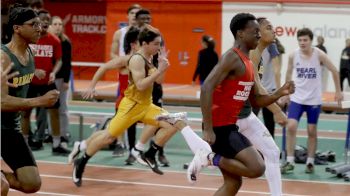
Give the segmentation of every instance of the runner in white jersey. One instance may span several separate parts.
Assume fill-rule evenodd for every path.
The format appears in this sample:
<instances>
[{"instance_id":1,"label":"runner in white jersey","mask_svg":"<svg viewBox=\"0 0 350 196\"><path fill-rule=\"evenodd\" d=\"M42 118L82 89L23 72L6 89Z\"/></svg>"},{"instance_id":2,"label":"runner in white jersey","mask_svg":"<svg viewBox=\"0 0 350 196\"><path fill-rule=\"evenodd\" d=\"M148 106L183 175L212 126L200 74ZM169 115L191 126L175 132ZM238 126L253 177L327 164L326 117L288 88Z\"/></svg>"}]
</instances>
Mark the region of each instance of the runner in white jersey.
<instances>
[{"instance_id":1,"label":"runner in white jersey","mask_svg":"<svg viewBox=\"0 0 350 196\"><path fill-rule=\"evenodd\" d=\"M296 89L294 94L290 96L290 102L288 113L287 136L287 161L281 168L281 173L286 173L294 169L294 150L296 142L296 133L299 120L304 111L307 113L307 118L308 124L307 128L308 136L308 155L305 173L314 173L314 160L317 143L317 124L321 108L322 100L322 66L325 66L332 74L335 85L335 99L339 105L343 97L340 88L340 84L338 72L336 68L324 52L317 48L311 46L313 38L313 34L311 30L307 28L304 28L297 31L297 36L299 48L290 54L289 58L286 81L292 80L292 75L296 86ZM289 100L288 96L286 100Z\"/></svg>"},{"instance_id":2,"label":"runner in white jersey","mask_svg":"<svg viewBox=\"0 0 350 196\"><path fill-rule=\"evenodd\" d=\"M265 176L268 182L270 192L272 196L282 196L282 187L280 169L279 161L280 151L268 130L258 117L253 112L249 101L245 105L241 111L237 123L239 127L239 132L249 139L255 148L263 154L266 169L265 170ZM268 94L269 92L262 85L259 78L260 71L266 69L261 67L264 64L258 63L262 61L260 60L269 61L262 55L265 48L275 41L275 34L271 22L264 18L258 18L259 28L261 35L257 48L251 51L249 56L254 64L256 65L254 70L255 78L255 82L262 94ZM274 120L282 126L285 126L287 122L287 118L279 106L275 103L266 107L273 115Z\"/></svg>"}]
</instances>

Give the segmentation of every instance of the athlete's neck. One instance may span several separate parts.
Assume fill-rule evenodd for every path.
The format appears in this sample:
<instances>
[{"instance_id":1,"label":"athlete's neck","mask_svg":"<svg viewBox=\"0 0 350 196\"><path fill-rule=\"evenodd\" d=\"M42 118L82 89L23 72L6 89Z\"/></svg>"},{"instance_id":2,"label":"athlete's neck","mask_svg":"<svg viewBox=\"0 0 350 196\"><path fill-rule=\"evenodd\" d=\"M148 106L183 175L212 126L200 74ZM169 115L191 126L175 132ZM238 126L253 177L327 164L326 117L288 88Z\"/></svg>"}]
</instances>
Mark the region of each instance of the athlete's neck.
<instances>
[{"instance_id":1,"label":"athlete's neck","mask_svg":"<svg viewBox=\"0 0 350 196\"><path fill-rule=\"evenodd\" d=\"M28 43L22 38L18 36L14 35L13 36L11 40L7 45L7 46L11 51L20 55L25 55L26 53L26 51L28 47Z\"/></svg>"},{"instance_id":2,"label":"athlete's neck","mask_svg":"<svg viewBox=\"0 0 350 196\"><path fill-rule=\"evenodd\" d=\"M302 51L300 52L306 56L311 56L313 51L313 49L311 46L309 49L301 50Z\"/></svg>"},{"instance_id":3,"label":"athlete's neck","mask_svg":"<svg viewBox=\"0 0 350 196\"><path fill-rule=\"evenodd\" d=\"M237 48L248 57L249 55L249 50L246 45L247 44L244 44L239 41L235 41L234 46L234 48Z\"/></svg>"},{"instance_id":4,"label":"athlete's neck","mask_svg":"<svg viewBox=\"0 0 350 196\"><path fill-rule=\"evenodd\" d=\"M143 56L149 61L151 61L152 57L152 54L146 51L142 48L137 52L139 53Z\"/></svg>"}]
</instances>

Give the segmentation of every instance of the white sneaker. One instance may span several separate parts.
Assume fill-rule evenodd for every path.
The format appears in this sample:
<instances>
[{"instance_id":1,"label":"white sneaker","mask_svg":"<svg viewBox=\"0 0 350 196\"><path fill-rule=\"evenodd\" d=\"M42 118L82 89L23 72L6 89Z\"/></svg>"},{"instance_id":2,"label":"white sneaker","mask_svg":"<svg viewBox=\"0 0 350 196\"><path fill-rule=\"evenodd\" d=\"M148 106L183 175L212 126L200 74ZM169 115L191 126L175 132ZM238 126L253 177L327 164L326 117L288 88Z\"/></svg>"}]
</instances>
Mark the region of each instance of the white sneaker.
<instances>
[{"instance_id":1,"label":"white sneaker","mask_svg":"<svg viewBox=\"0 0 350 196\"><path fill-rule=\"evenodd\" d=\"M209 159L208 161L208 156L211 152L208 151L204 149L199 149L195 154L194 158L193 159L189 165L187 171L187 178L190 183L195 183L193 182L197 181L197 177L200 172L204 167L208 167L210 164Z\"/></svg>"},{"instance_id":2,"label":"white sneaker","mask_svg":"<svg viewBox=\"0 0 350 196\"><path fill-rule=\"evenodd\" d=\"M165 121L171 124L175 124L176 122L180 120L185 121L187 121L187 112L181 112L177 113L164 113L157 116L156 115L156 120L159 121Z\"/></svg>"},{"instance_id":3,"label":"white sneaker","mask_svg":"<svg viewBox=\"0 0 350 196\"><path fill-rule=\"evenodd\" d=\"M142 156L141 158L143 152L139 150L134 147L133 149L132 147L131 153L136 159L137 162L141 164L141 165L148 166L148 165L142 158Z\"/></svg>"},{"instance_id":4,"label":"white sneaker","mask_svg":"<svg viewBox=\"0 0 350 196\"><path fill-rule=\"evenodd\" d=\"M72 164L74 161L78 156L80 152L80 142L78 141L77 140L74 144L73 148L71 152L68 157L68 164Z\"/></svg>"}]
</instances>

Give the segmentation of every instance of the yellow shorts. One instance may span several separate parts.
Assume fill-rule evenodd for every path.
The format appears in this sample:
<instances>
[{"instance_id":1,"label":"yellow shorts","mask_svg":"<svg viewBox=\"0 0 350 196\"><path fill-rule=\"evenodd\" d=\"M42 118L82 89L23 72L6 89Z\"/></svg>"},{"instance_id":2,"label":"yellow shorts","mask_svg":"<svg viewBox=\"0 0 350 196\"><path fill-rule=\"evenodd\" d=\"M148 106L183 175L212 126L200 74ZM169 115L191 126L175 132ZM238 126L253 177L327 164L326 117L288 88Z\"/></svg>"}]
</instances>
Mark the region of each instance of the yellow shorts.
<instances>
[{"instance_id":1,"label":"yellow shorts","mask_svg":"<svg viewBox=\"0 0 350 196\"><path fill-rule=\"evenodd\" d=\"M117 113L113 118L110 123L108 129L109 132L112 136L117 137L120 135L128 128L133 124L139 121L144 122L142 123L147 124L155 126L159 126L159 122L155 120L156 116L162 113L167 113L167 111L153 104L146 104L148 105L139 104L136 102L125 97L124 97L119 105Z\"/></svg>"}]
</instances>

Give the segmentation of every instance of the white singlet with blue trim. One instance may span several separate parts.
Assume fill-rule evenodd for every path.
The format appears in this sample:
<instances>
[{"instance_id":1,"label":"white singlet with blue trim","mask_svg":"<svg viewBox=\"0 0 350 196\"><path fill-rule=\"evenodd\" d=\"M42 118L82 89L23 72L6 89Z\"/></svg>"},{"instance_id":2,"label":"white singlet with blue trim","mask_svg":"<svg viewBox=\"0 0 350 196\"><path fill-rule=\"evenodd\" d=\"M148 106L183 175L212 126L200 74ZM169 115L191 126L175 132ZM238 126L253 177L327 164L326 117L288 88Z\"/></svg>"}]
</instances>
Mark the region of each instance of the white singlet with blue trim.
<instances>
[{"instance_id":1,"label":"white singlet with blue trim","mask_svg":"<svg viewBox=\"0 0 350 196\"><path fill-rule=\"evenodd\" d=\"M124 27L120 29L121 33L121 35L119 41L119 56L125 56L124 45L124 41L125 35L129 27L127 26L125 27Z\"/></svg>"},{"instance_id":2,"label":"white singlet with blue trim","mask_svg":"<svg viewBox=\"0 0 350 196\"><path fill-rule=\"evenodd\" d=\"M313 47L312 50L313 51L311 57L307 59L301 56L301 52L300 49L297 49L294 54L293 63L293 80L295 83L295 93L291 95L291 101L301 104L306 105L322 105L322 69L319 58L319 53L317 49Z\"/></svg>"}]
</instances>

